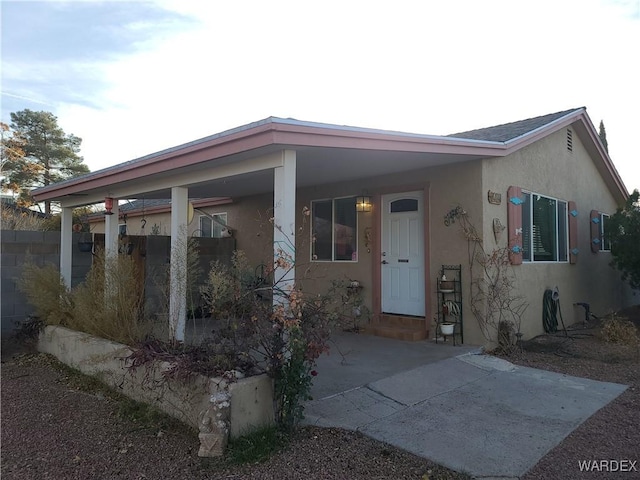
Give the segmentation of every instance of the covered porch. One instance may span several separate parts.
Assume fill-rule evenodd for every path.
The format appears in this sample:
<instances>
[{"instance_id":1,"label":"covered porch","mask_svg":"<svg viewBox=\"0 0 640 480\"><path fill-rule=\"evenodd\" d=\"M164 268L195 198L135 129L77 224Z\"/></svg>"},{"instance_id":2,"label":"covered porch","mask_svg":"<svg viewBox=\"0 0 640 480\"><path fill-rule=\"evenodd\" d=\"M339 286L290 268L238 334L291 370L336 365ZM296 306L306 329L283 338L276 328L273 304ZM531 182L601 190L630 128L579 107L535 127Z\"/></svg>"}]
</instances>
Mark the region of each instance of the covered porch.
<instances>
[{"instance_id":1,"label":"covered porch","mask_svg":"<svg viewBox=\"0 0 640 480\"><path fill-rule=\"evenodd\" d=\"M75 207L105 203L105 249L108 256L118 253L119 199L171 199L171 257L169 331L173 338L184 342L187 307L185 298L186 282L187 229L190 198L228 197L232 199L255 195L271 195L273 258L282 250L297 262L301 253L295 250L300 212L298 191L336 184L347 185L354 195L366 195L371 198L373 209L366 254L355 258L370 287L369 302L374 320L384 313L382 302L382 273L383 257L381 231L383 196L391 192L418 191L425 197L422 218L425 233L429 226L429 182L411 182L411 172L493 156L506 155L505 145L495 142L486 142L310 123L287 119L270 118L143 157L77 178L42 188L33 192L37 201L51 200L60 201L62 216L60 267L62 276L69 285L71 276L72 235L72 211ZM424 306L419 315L427 324L432 314L430 300L432 267L428 238L425 234L421 267L425 279L421 287ZM274 280L282 286L295 283L295 269L280 269L275 271ZM400 187L381 186L369 191L363 186L367 179L376 179L380 186L393 175ZM273 302L283 301L275 294Z\"/></svg>"}]
</instances>

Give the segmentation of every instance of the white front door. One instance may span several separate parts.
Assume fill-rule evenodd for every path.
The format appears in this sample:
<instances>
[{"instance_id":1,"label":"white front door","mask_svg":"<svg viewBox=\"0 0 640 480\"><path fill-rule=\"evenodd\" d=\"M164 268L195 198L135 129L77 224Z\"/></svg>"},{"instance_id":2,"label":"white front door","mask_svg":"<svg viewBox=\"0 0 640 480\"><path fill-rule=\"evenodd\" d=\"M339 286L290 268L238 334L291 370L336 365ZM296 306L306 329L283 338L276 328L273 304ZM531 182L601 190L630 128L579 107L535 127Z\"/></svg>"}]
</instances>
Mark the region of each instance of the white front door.
<instances>
[{"instance_id":1,"label":"white front door","mask_svg":"<svg viewBox=\"0 0 640 480\"><path fill-rule=\"evenodd\" d=\"M420 316L425 316L425 303L424 246L424 218L423 191L412 192L386 195L382 197L382 255L381 259L382 299L382 312L405 315Z\"/></svg>"}]
</instances>

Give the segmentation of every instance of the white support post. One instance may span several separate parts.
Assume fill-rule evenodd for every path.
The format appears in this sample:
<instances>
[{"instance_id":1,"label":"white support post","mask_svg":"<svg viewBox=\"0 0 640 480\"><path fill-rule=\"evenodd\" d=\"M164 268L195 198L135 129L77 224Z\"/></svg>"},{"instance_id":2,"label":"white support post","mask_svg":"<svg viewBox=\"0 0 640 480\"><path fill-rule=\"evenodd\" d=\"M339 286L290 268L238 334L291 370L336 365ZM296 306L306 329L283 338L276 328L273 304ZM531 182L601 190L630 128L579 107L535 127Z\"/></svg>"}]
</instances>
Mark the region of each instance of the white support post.
<instances>
[{"instance_id":1,"label":"white support post","mask_svg":"<svg viewBox=\"0 0 640 480\"><path fill-rule=\"evenodd\" d=\"M286 291L294 285L295 277L295 263L296 257L295 242L296 222L295 218L296 198L296 150L283 150L282 155L282 166L274 168L274 229L273 233L274 245L274 259L283 258L286 262L291 264L289 268L280 266L275 269L274 276L274 283L279 291ZM287 303L286 298L275 291L273 297L274 306Z\"/></svg>"},{"instance_id":2,"label":"white support post","mask_svg":"<svg viewBox=\"0 0 640 480\"><path fill-rule=\"evenodd\" d=\"M60 274L67 288L71 288L72 276L72 268L73 236L72 232L73 222L73 209L69 207L63 207L61 211L61 233L60 256Z\"/></svg>"},{"instance_id":3,"label":"white support post","mask_svg":"<svg viewBox=\"0 0 640 480\"><path fill-rule=\"evenodd\" d=\"M111 257L118 254L119 217L119 212L118 199L113 199L112 215L105 215L105 257Z\"/></svg>"},{"instance_id":4,"label":"white support post","mask_svg":"<svg viewBox=\"0 0 640 480\"><path fill-rule=\"evenodd\" d=\"M170 267L170 298L169 327L170 337L182 343L185 339L187 278L187 246L188 238L187 234L188 212L188 189L183 187L172 187L171 212L171 244Z\"/></svg>"}]
</instances>

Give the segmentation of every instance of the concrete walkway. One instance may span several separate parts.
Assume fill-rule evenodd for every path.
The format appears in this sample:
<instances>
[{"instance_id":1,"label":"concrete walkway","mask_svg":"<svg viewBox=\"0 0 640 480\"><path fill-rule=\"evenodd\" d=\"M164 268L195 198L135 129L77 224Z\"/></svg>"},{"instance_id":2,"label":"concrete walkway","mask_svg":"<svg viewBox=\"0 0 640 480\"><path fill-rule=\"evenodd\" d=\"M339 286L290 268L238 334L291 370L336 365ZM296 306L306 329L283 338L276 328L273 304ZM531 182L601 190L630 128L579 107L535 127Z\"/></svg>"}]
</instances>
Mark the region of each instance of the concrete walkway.
<instances>
[{"instance_id":1,"label":"concrete walkway","mask_svg":"<svg viewBox=\"0 0 640 480\"><path fill-rule=\"evenodd\" d=\"M601 382L524 367L519 367L495 357L480 354L478 349L434 344L428 341L412 343L381 339L364 335L338 335L333 349L343 351L344 358L334 350L328 358L323 356L318 363L318 375L312 391L314 398L305 407L306 424L358 430L373 438L393 445L455 470L468 473L476 478L519 478L591 415L622 393L627 387L623 385Z\"/></svg>"}]
</instances>

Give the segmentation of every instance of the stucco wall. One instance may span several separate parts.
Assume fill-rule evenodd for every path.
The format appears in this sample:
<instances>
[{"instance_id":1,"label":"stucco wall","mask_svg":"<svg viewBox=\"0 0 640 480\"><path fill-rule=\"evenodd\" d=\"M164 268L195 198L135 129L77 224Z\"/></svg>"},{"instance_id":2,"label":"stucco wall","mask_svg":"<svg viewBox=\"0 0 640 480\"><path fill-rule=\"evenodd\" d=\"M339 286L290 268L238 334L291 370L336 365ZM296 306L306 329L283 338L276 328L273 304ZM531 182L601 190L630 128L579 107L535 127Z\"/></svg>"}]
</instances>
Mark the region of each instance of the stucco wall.
<instances>
[{"instance_id":1,"label":"stucco wall","mask_svg":"<svg viewBox=\"0 0 640 480\"><path fill-rule=\"evenodd\" d=\"M457 206L463 206L475 219L482 216L482 183L481 179L482 167L480 161L457 164L358 181L316 186L299 190L296 199L297 227L296 244L298 256L296 270L299 285L307 292L320 293L327 292L333 279L358 280L363 287L362 296L366 306L373 312L374 264L381 260L371 244L369 253L365 244L365 230L370 227L374 236L379 229L376 220L375 203L372 212L358 212L358 262L311 262L310 245L310 218L302 215L303 206L310 207L313 200L354 196L365 194L375 198L379 195L401 191L424 190L430 223L426 240L430 245L430 271L425 273L429 287L427 322L431 323L436 310L435 281L442 264L464 264L467 260L467 244L457 227L446 227L443 222L445 214ZM254 264L270 259L272 232L268 219L272 205L272 195L263 195L254 197L234 198L234 204L208 209L212 212L227 211L229 225L235 229L237 248L246 252ZM471 319L470 312L465 310L465 343L481 343L481 337ZM463 265L463 280L468 271Z\"/></svg>"},{"instance_id":2,"label":"stucco wall","mask_svg":"<svg viewBox=\"0 0 640 480\"><path fill-rule=\"evenodd\" d=\"M306 292L326 292L333 279L359 280L363 286L362 295L366 305L372 310L374 306L375 274L380 257L372 243L369 253L365 244L365 230L370 228L374 237L379 234L380 227L377 223L380 195L402 191L423 190L427 217L427 237L429 271L425 272L428 292L427 322L431 323L437 310L435 282L442 264L462 264L462 287L465 343L484 344L486 340L469 308L470 286L468 245L458 225L444 226L444 216L459 205L482 234L487 252L496 247L491 223L495 217L507 226L507 188L512 185L547 196L576 202L579 212L579 263L525 264L515 268L516 286L529 303L522 328L526 338L542 333L542 296L545 289L556 286L560 289L562 313L567 324L583 319L584 311L573 306L574 302L589 302L593 312L599 315L632 303L631 291L619 281L619 274L609 267L610 253L591 254L588 215L591 209L613 214L617 206L577 134L573 131L573 152L567 152L566 129L561 130L506 157L461 163L373 178L300 189L297 195L296 206L298 231L296 241L298 257L296 267L298 281ZM363 195L377 199L372 212L358 213L358 262L312 262L310 256L310 218L302 218L302 208L315 200ZM245 251L251 264L269 263L272 255L272 194L234 198L232 204L206 208L209 213L227 213L228 224L234 231L238 249ZM502 205L489 204L487 194L489 190L502 194ZM165 220L148 217L148 224L169 222L168 214ZM198 227L197 213L190 231ZM508 235L505 231L502 240L504 246Z\"/></svg>"},{"instance_id":3,"label":"stucco wall","mask_svg":"<svg viewBox=\"0 0 640 480\"><path fill-rule=\"evenodd\" d=\"M312 200L365 194L371 196L405 191L424 190L425 207L428 211L428 238L424 239L430 245L430 271L425 272L428 295L427 322L431 324L436 310L435 280L443 264L465 264L467 256L466 242L458 229L444 226L444 214L461 204L472 216L481 217L482 205L478 200L481 194L481 162L468 162L370 179L364 179L356 184L352 182L304 189L298 192L297 210L310 205ZM340 278L357 279L363 285L362 296L369 309L373 310L373 275L375 263L382 260L380 256L372 247L369 253L364 244L364 233L366 228L371 228L374 236L379 229L376 220L375 209L380 207L374 203L372 212L358 213L358 262L310 262L310 232L308 218L301 233L298 248L302 265L298 265L298 277L308 276L314 279L302 279L305 290L321 292L327 290L332 279ZM465 343L473 343L473 325L465 323ZM464 316L469 317L469 313L465 311Z\"/></svg>"},{"instance_id":4,"label":"stucco wall","mask_svg":"<svg viewBox=\"0 0 640 480\"><path fill-rule=\"evenodd\" d=\"M523 320L522 330L525 339L543 333L542 318L542 300L545 289L558 287L560 294L560 306L565 323L570 324L584 319L584 309L573 305L578 302L588 302L596 315L602 315L630 304L633 300L630 289L620 280L620 274L608 265L612 257L609 252L592 253L590 248L589 213L592 209L611 214L616 212L617 204L596 169L594 162L588 154L575 131L573 131L573 152L567 149L567 129L561 130L502 159L483 160L483 179L482 194L483 212L482 225L486 251L496 247L492 230L492 218L499 218L503 225L507 226L507 190L510 185L518 186L525 190L566 201L575 201L578 212L578 259L576 264L562 263L525 263L513 267L519 292L525 296L529 305ZM502 194L502 205L490 205L487 200L487 194L489 190ZM500 246L506 244L507 234L506 229Z\"/></svg>"}]
</instances>

